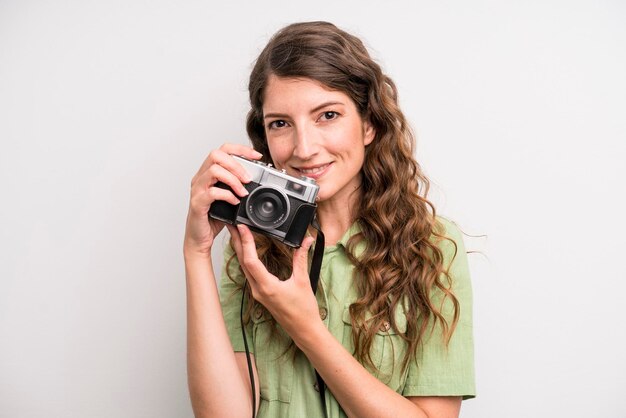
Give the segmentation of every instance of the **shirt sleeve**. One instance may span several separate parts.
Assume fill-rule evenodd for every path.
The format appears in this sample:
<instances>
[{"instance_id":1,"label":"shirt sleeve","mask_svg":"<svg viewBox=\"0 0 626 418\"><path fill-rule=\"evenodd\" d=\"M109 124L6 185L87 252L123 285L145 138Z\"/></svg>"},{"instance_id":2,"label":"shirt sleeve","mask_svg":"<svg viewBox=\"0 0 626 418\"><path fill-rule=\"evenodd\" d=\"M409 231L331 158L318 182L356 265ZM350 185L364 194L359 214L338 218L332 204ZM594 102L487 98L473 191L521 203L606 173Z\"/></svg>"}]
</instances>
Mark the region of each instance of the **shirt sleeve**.
<instances>
[{"instance_id":1,"label":"shirt sleeve","mask_svg":"<svg viewBox=\"0 0 626 418\"><path fill-rule=\"evenodd\" d=\"M220 301L227 331L235 352L244 352L245 349L241 327L240 317L241 307L242 289L245 278L239 267L239 263L233 249L230 244L227 244L224 253L224 259L219 287ZM248 345L250 353L254 353L254 348L252 342L252 327L250 321L245 328Z\"/></svg>"},{"instance_id":2,"label":"shirt sleeve","mask_svg":"<svg viewBox=\"0 0 626 418\"><path fill-rule=\"evenodd\" d=\"M457 246L455 255L455 247L450 241L443 239L439 245L444 257L444 268L452 263L449 270L452 281L452 290L460 305L460 316L456 328L448 345L445 344L442 327L438 321L431 335L428 331L423 344L418 350L415 360L409 363L406 382L402 394L406 396L461 396L466 399L475 397L474 359L472 313L472 293L467 256L461 233L457 227L450 221L437 217L445 228L445 235L454 240ZM447 297L443 306L443 314L449 325L453 319L453 305ZM442 293L432 295L434 302L441 301Z\"/></svg>"}]
</instances>

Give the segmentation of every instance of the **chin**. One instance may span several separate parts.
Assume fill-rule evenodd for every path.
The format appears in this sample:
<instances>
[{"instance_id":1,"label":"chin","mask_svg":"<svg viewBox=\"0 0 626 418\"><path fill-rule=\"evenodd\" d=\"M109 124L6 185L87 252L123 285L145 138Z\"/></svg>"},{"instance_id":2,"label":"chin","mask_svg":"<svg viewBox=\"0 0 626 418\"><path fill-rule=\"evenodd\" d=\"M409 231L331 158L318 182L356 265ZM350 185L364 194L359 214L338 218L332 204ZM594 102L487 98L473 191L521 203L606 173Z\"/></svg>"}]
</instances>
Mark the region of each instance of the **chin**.
<instances>
[{"instance_id":1,"label":"chin","mask_svg":"<svg viewBox=\"0 0 626 418\"><path fill-rule=\"evenodd\" d=\"M328 188L324 189L325 188L321 185L320 184L320 189L318 193L317 199L317 203L323 202L330 199L336 194L336 190L328 190Z\"/></svg>"},{"instance_id":2,"label":"chin","mask_svg":"<svg viewBox=\"0 0 626 418\"><path fill-rule=\"evenodd\" d=\"M329 197L320 187L320 191L318 193L316 201L318 203L322 202L328 199Z\"/></svg>"}]
</instances>

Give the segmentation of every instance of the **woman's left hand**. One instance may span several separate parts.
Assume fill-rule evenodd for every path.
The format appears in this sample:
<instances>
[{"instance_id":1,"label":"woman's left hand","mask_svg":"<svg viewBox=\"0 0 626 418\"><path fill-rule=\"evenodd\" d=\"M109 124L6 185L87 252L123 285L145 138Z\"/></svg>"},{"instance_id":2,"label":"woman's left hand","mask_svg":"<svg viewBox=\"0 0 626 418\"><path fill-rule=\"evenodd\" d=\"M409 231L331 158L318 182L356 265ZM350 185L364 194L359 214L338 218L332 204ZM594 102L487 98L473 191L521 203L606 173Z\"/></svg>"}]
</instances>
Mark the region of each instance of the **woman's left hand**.
<instances>
[{"instance_id":1,"label":"woman's left hand","mask_svg":"<svg viewBox=\"0 0 626 418\"><path fill-rule=\"evenodd\" d=\"M258 257L253 235L248 227L240 224L236 227L227 225L233 239L234 248L243 271L250 285L253 298L262 304L289 335L298 343L298 337L306 335L308 327L314 326L321 322L316 298L313 294L307 269L308 265L308 252L314 240L310 235L304 239L300 248L294 251L292 272L291 277L287 280L282 281L268 271Z\"/></svg>"}]
</instances>

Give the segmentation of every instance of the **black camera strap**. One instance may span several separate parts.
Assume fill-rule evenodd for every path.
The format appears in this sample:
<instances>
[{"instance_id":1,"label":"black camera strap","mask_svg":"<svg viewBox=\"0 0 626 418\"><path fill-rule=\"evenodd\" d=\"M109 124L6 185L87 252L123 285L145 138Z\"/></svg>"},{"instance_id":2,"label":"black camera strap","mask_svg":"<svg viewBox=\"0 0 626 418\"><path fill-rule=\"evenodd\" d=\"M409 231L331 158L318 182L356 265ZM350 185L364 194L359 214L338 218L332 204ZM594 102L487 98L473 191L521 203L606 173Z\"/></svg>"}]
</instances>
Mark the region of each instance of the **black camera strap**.
<instances>
[{"instance_id":1,"label":"black camera strap","mask_svg":"<svg viewBox=\"0 0 626 418\"><path fill-rule=\"evenodd\" d=\"M318 222L316 217L311 221L311 225L317 232L316 241L310 269L309 276L313 293L315 294L317 290L322 262L325 243L324 235ZM246 355L248 369L252 392L252 418L256 416L256 391L250 354L245 331L245 327L243 321L243 311L245 292L250 287L245 287L242 296L240 311L240 321ZM319 373L315 369L316 378L320 395L324 417L327 417L325 394L326 385Z\"/></svg>"},{"instance_id":2,"label":"black camera strap","mask_svg":"<svg viewBox=\"0 0 626 418\"><path fill-rule=\"evenodd\" d=\"M311 226L317 231L317 235L312 261L310 268L309 275L313 293L316 293L319 281L319 276L321 268L322 262L325 243L325 238L320 226L318 222L316 217L311 221Z\"/></svg>"}]
</instances>

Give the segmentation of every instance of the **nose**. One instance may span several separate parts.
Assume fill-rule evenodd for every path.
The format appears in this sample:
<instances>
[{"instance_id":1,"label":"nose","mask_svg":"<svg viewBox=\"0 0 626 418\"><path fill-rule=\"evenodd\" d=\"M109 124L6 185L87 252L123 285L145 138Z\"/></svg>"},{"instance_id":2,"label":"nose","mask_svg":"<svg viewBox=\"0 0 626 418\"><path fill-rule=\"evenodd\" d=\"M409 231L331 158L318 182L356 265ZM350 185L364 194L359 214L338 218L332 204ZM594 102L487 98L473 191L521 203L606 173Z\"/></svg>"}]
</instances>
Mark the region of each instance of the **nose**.
<instances>
[{"instance_id":1,"label":"nose","mask_svg":"<svg viewBox=\"0 0 626 418\"><path fill-rule=\"evenodd\" d=\"M308 160L315 156L319 150L319 133L317 133L313 127L305 125L300 125L294 132L294 147L293 156L301 160Z\"/></svg>"}]
</instances>

